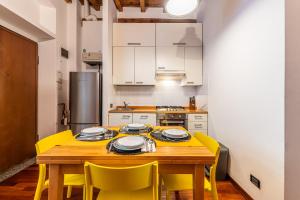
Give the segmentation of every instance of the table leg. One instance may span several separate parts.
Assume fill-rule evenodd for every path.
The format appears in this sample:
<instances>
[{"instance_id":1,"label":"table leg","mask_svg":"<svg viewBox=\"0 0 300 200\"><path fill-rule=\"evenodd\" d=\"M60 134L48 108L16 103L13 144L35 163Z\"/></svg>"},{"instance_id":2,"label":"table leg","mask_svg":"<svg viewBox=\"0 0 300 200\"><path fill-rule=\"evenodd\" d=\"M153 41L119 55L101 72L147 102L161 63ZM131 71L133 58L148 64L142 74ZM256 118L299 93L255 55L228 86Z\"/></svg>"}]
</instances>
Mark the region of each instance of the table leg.
<instances>
[{"instance_id":1,"label":"table leg","mask_svg":"<svg viewBox=\"0 0 300 200\"><path fill-rule=\"evenodd\" d=\"M204 165L195 165L194 169L193 178L193 199L196 200L204 200Z\"/></svg>"},{"instance_id":2,"label":"table leg","mask_svg":"<svg viewBox=\"0 0 300 200\"><path fill-rule=\"evenodd\" d=\"M63 188L64 178L60 165L54 164L50 164L49 167L49 183L48 196L48 200L63 200Z\"/></svg>"}]
</instances>

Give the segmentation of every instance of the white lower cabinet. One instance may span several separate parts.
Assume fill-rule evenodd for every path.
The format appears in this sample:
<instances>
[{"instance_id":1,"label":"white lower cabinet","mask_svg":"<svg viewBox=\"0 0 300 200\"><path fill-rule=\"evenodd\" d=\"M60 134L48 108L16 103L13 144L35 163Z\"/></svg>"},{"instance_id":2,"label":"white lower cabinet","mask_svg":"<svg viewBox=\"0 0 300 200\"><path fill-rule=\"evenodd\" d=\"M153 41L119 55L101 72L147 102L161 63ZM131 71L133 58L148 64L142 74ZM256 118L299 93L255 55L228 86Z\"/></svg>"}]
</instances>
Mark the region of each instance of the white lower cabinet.
<instances>
[{"instance_id":1,"label":"white lower cabinet","mask_svg":"<svg viewBox=\"0 0 300 200\"><path fill-rule=\"evenodd\" d=\"M109 113L109 126L118 126L128 124L133 122L133 114L131 113Z\"/></svg>"},{"instance_id":2,"label":"white lower cabinet","mask_svg":"<svg viewBox=\"0 0 300 200\"><path fill-rule=\"evenodd\" d=\"M196 132L200 132L206 134L208 133L208 127L207 118L207 114L188 114L188 130L191 134L195 134Z\"/></svg>"},{"instance_id":3,"label":"white lower cabinet","mask_svg":"<svg viewBox=\"0 0 300 200\"><path fill-rule=\"evenodd\" d=\"M148 125L156 126L156 114L154 113L133 113L133 123L150 124Z\"/></svg>"}]
</instances>

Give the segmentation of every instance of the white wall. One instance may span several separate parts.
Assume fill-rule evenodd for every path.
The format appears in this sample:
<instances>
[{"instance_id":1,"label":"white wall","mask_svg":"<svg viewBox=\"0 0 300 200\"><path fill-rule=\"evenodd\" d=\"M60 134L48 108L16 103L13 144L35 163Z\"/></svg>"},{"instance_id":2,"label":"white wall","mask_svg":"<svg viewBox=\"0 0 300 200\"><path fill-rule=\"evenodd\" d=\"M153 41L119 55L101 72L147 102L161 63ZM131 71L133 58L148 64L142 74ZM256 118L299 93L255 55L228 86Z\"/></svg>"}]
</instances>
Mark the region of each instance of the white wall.
<instances>
[{"instance_id":1,"label":"white wall","mask_svg":"<svg viewBox=\"0 0 300 200\"><path fill-rule=\"evenodd\" d=\"M300 136L299 132L300 126L299 122L300 120L300 92L299 88L300 72L300 67L299 69L300 61L300 37L299 39L300 32L299 15L300 5L300 1L286 0L286 69L286 81L285 116L285 185L285 199L290 200L299 199L300 195L299 184L299 173L300 165L299 146Z\"/></svg>"},{"instance_id":2,"label":"white wall","mask_svg":"<svg viewBox=\"0 0 300 200\"><path fill-rule=\"evenodd\" d=\"M116 16L117 12L113 1L108 0L104 0L103 3L103 67L102 65L103 71L103 113L102 111L103 119L103 125L107 125L108 123L108 112L110 108L110 103L113 103L113 98L115 94L115 92L112 83L112 31L113 23L116 19Z\"/></svg>"},{"instance_id":3,"label":"white wall","mask_svg":"<svg viewBox=\"0 0 300 200\"><path fill-rule=\"evenodd\" d=\"M123 105L124 100L131 105L143 106L146 105L152 106L155 105L159 106L160 105L185 106L189 106L189 97L198 95L197 91L197 87L184 87L180 86L180 81L170 80L161 80L156 82L156 86L115 86L116 90L116 94L114 103L117 105ZM207 103L207 95L199 95L199 98L197 99L198 107L201 107L202 105Z\"/></svg>"},{"instance_id":4,"label":"white wall","mask_svg":"<svg viewBox=\"0 0 300 200\"><path fill-rule=\"evenodd\" d=\"M66 48L67 44L66 28L67 26L67 5L64 1L56 0L51 0L51 4L55 7L55 21L52 25L47 23L47 18L43 20L46 24L53 26L52 29L56 31L56 39L49 41L39 43L39 55L40 59L39 68L39 74L38 81L39 79L38 108L38 133L40 138L42 138L57 132L58 127L60 122L61 112L62 112L61 107L56 106L59 103L65 103L64 95L63 93L67 91L58 88L62 87L57 84L57 72L67 70L67 61L60 56L60 48L62 47ZM44 3L43 7L47 7L48 5ZM65 86L67 82L63 82L63 86ZM62 96L62 98L58 98L58 95ZM49 12L53 12L53 10L49 10ZM44 8L43 10L48 8Z\"/></svg>"},{"instance_id":5,"label":"white wall","mask_svg":"<svg viewBox=\"0 0 300 200\"><path fill-rule=\"evenodd\" d=\"M204 6L204 14L200 15L204 23L204 65L208 70L209 133L230 148L230 166L229 173L232 178L256 200L284 200L284 1L280 0L206 0L202 6ZM249 180L250 173L254 175L261 180L261 190L257 189Z\"/></svg>"}]
</instances>

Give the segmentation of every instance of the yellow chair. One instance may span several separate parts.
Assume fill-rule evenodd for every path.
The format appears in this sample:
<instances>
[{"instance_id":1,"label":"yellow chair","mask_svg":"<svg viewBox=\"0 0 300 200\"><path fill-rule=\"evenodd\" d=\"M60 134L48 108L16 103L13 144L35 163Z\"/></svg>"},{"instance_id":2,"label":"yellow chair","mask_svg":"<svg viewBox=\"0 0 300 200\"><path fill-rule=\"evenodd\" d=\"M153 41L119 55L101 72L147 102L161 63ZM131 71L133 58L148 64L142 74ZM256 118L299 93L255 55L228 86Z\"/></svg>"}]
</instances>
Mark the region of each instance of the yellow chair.
<instances>
[{"instance_id":1,"label":"yellow chair","mask_svg":"<svg viewBox=\"0 0 300 200\"><path fill-rule=\"evenodd\" d=\"M37 142L35 146L36 146L36 150L37 154L43 153L56 145L62 145L73 139L73 137L72 133L69 129L68 131L61 132L47 137ZM67 198L71 198L72 186L82 186L84 190L83 199L85 199L84 179L84 175L82 174L67 174L65 175L64 176L64 185L68 186ZM38 182L34 198L34 200L40 200L42 193L44 189L48 188L49 182L46 178L46 164L39 164L39 175Z\"/></svg>"},{"instance_id":2,"label":"yellow chair","mask_svg":"<svg viewBox=\"0 0 300 200\"><path fill-rule=\"evenodd\" d=\"M212 151L215 155L215 164L213 164L210 168L210 180L209 180L205 177L204 184L204 189L211 192L212 196L214 200L218 200L218 195L217 191L215 175L216 175L216 168L219 156L220 150L219 143L215 140L212 138L201 133L196 133L195 136L202 144L208 147L210 151ZM170 192L173 191L186 190L193 189L193 180L192 175L183 174L179 174L163 175L162 173L161 177L162 176L163 183L166 188L167 192L167 200L171 199L170 198Z\"/></svg>"},{"instance_id":3,"label":"yellow chair","mask_svg":"<svg viewBox=\"0 0 300 200\"><path fill-rule=\"evenodd\" d=\"M93 196L93 187L100 189L97 200L158 200L158 162L152 162L144 165L129 167L108 167L100 166L87 162L86 162L84 167L86 186L86 200L92 200Z\"/></svg>"}]
</instances>

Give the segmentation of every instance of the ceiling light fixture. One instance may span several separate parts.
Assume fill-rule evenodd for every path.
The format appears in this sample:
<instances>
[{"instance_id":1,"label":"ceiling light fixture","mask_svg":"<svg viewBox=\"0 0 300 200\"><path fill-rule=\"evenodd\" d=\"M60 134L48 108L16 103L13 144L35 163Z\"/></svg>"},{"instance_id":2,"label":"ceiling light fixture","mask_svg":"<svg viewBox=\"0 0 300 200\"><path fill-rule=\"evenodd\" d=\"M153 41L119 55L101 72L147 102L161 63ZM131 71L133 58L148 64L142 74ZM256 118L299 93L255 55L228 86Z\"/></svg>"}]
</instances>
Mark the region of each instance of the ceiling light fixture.
<instances>
[{"instance_id":1,"label":"ceiling light fixture","mask_svg":"<svg viewBox=\"0 0 300 200\"><path fill-rule=\"evenodd\" d=\"M166 11L170 14L176 16L183 16L191 13L198 7L199 1L200 0L168 0L165 7Z\"/></svg>"}]
</instances>

